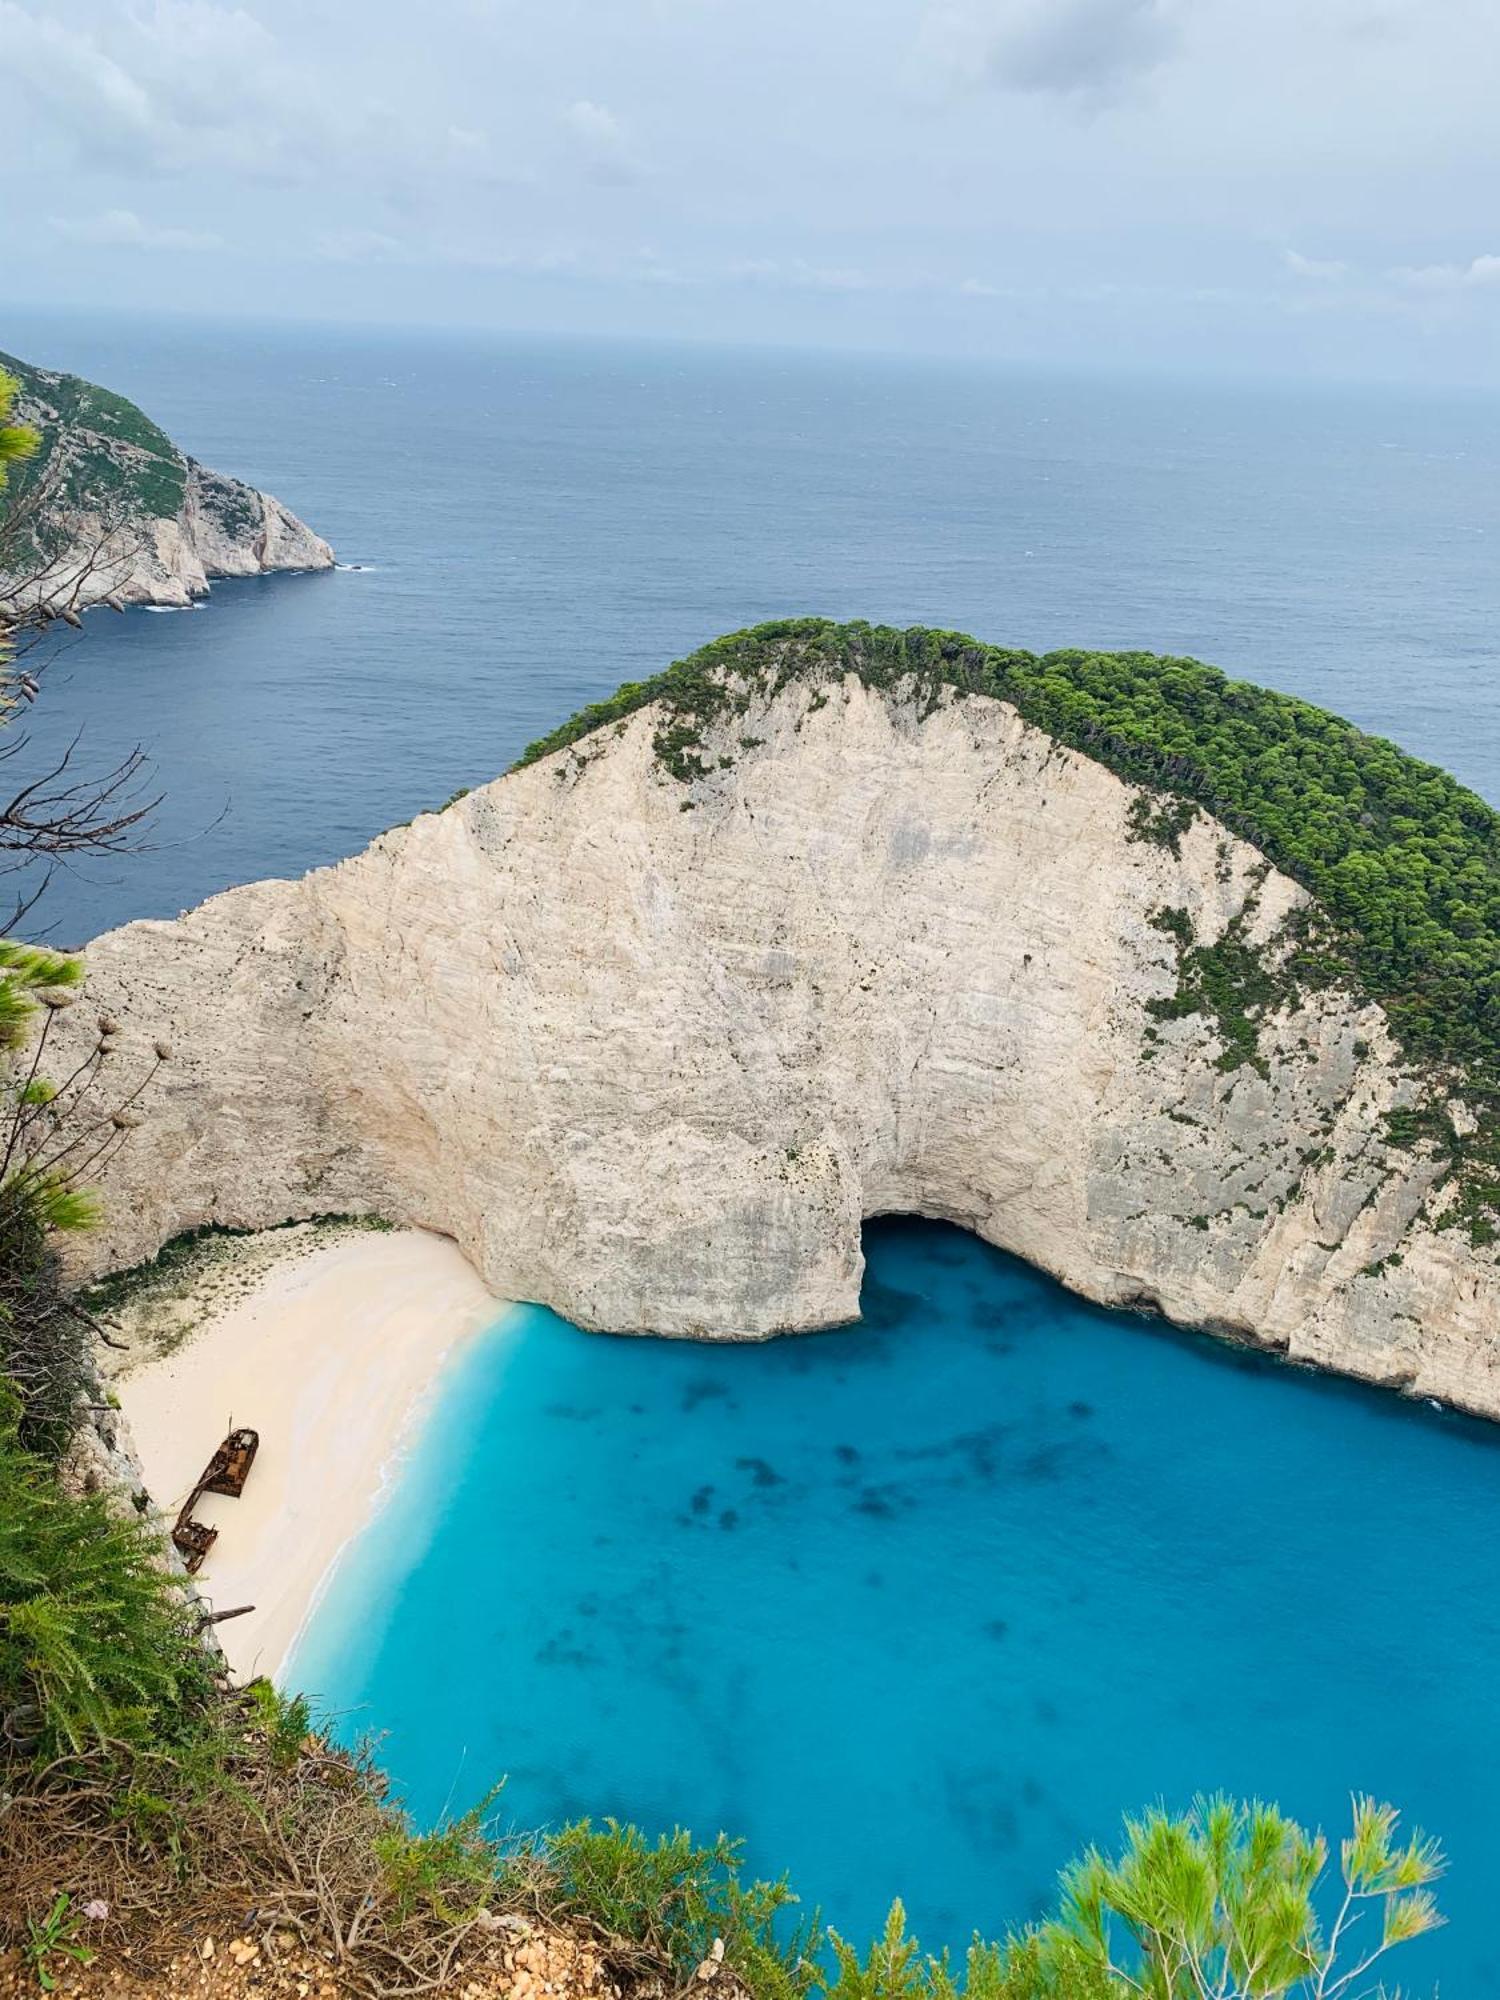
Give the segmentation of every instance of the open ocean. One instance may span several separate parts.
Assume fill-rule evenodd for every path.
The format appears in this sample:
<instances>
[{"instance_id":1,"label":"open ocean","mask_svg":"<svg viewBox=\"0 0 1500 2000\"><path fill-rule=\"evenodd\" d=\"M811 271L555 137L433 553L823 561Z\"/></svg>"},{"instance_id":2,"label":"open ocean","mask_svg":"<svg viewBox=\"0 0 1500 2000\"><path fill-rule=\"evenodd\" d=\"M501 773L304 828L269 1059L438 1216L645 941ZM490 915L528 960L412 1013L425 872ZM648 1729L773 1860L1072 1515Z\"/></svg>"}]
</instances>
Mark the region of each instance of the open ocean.
<instances>
[{"instance_id":1,"label":"open ocean","mask_svg":"<svg viewBox=\"0 0 1500 2000\"><path fill-rule=\"evenodd\" d=\"M1500 1433L1077 1304L1043 1278L952 1230L873 1224L862 1327L763 1347L703 1347L587 1337L534 1307L509 1318L457 1365L387 1510L345 1563L300 1652L299 1673L357 1726L389 1730L388 1761L422 1817L468 1802L509 1771L502 1809L519 1826L583 1811L745 1834L755 1868L782 1870L845 1931L868 1931L897 1892L933 1946L1035 1914L1059 1865L1135 1806L1218 1787L1268 1794L1338 1834L1355 1788L1390 1795L1448 1843L1452 1930L1413 1949L1396 1977L1465 2000L1500 1987L1489 1908L1500 1848L1492 1775L1500 1762ZM189 451L278 494L362 569L225 586L191 615L95 614L51 667L34 733L100 764L143 742L167 795L148 852L55 881L47 903L55 940L72 943L137 914L170 914L227 884L324 862L498 770L570 711L730 628L793 611L956 626L1002 642L1183 651L1334 708L1500 797L1500 401L1387 392L1087 379L834 357L11 314L0 345L133 395Z\"/></svg>"},{"instance_id":2,"label":"open ocean","mask_svg":"<svg viewBox=\"0 0 1500 2000\"><path fill-rule=\"evenodd\" d=\"M34 729L51 746L86 728L82 754L100 764L143 742L166 793L152 852L55 885L48 904L58 940L73 943L137 914L173 914L222 886L338 859L393 824L499 773L522 747L583 704L727 631L773 616L807 612L954 628L1032 648L1087 644L1188 653L1326 705L1434 760L1500 803L1500 398L1078 379L846 357L243 326L12 314L0 322L0 348L85 374L135 398L187 451L275 493L363 570L223 585L193 614L97 613L55 666Z\"/></svg>"}]
</instances>

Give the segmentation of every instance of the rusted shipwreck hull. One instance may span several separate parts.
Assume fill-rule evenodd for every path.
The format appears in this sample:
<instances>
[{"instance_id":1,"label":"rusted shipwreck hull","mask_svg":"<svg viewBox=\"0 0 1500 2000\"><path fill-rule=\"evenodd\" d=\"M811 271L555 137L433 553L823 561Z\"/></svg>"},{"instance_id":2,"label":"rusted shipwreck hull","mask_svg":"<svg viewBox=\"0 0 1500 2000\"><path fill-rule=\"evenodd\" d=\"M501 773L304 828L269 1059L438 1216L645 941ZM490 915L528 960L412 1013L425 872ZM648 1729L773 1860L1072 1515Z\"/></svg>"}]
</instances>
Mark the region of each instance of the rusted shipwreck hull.
<instances>
[{"instance_id":1,"label":"rusted shipwreck hull","mask_svg":"<svg viewBox=\"0 0 1500 2000\"><path fill-rule=\"evenodd\" d=\"M238 1498L242 1492L258 1449L259 1435L253 1428L238 1428L231 1432L214 1453L199 1480L182 1506L172 1532L172 1542L182 1556L189 1574L196 1574L216 1539L219 1530L192 1519L193 1510L204 1493L211 1492Z\"/></svg>"}]
</instances>

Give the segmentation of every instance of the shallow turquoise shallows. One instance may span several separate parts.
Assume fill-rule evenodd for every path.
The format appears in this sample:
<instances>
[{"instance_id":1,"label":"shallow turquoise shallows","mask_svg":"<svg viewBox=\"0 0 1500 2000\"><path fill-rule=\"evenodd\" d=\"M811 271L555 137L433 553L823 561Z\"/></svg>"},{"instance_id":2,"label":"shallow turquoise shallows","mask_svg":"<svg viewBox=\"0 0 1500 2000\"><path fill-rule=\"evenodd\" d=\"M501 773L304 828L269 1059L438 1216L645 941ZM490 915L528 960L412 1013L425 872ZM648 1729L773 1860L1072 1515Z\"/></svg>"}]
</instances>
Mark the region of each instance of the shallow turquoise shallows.
<instances>
[{"instance_id":1,"label":"shallow turquoise shallows","mask_svg":"<svg viewBox=\"0 0 1500 2000\"><path fill-rule=\"evenodd\" d=\"M504 1817L525 1828L585 1813L744 1834L754 1868L781 1872L845 1932L868 1933L898 1892L927 1944L957 1943L1041 1912L1060 1863L1153 1797L1184 1804L1200 1788L1261 1794L1336 1833L1355 1789L1394 1799L1449 1846L1448 1932L1408 1949L1402 1979L1458 2000L1500 1991L1491 1889L1500 1865L1500 1433L1083 1305L1025 1266L941 1225L872 1224L861 1326L762 1345L706 1345L591 1337L537 1308L512 1314L454 1365L388 1508L345 1561L294 1663L293 1678L342 1712L346 1731L388 1731L383 1757L420 1820L466 1806L505 1772Z\"/></svg>"}]
</instances>

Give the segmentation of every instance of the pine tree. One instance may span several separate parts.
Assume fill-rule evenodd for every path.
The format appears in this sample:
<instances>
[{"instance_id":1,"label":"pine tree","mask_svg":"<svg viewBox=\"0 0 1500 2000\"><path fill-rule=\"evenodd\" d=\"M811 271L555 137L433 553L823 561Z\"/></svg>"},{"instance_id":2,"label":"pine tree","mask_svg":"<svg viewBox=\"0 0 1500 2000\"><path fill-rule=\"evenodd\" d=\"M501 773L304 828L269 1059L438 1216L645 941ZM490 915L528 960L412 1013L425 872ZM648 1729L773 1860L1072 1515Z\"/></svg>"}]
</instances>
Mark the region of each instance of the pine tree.
<instances>
[{"instance_id":1,"label":"pine tree","mask_svg":"<svg viewBox=\"0 0 1500 2000\"><path fill-rule=\"evenodd\" d=\"M15 378L0 369L0 492L4 491L8 481L10 463L33 456L40 445L40 434L33 427L11 421L14 403L20 385Z\"/></svg>"}]
</instances>

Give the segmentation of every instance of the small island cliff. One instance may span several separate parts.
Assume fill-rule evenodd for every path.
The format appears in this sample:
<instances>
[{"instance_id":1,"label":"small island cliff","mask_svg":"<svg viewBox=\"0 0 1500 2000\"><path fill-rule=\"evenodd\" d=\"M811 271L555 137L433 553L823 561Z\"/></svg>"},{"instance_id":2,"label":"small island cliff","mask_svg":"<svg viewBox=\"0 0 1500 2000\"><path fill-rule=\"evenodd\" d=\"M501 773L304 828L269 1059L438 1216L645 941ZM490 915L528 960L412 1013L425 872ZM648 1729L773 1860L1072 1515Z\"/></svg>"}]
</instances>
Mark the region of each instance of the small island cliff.
<instances>
[{"instance_id":1,"label":"small island cliff","mask_svg":"<svg viewBox=\"0 0 1500 2000\"><path fill-rule=\"evenodd\" d=\"M76 613L102 603L183 608L209 591L211 579L333 568L333 549L277 499L231 477L209 470L180 449L130 400L74 375L43 369L0 353L0 370L19 384L13 417L41 434L37 455L13 466L7 502L16 530L7 537L7 573L0 574L0 604Z\"/></svg>"},{"instance_id":2,"label":"small island cliff","mask_svg":"<svg viewBox=\"0 0 1500 2000\"><path fill-rule=\"evenodd\" d=\"M1500 1416L1500 1283L1482 1161L1491 1136L1484 1090L1371 993L1343 918L1193 799L1121 776L1123 734L1088 754L1020 712L1029 682L1017 667L1014 701L964 686L967 640L799 622L740 636L570 724L512 773L302 879L234 889L177 921L128 924L90 947L88 999L56 1017L49 1063L85 1051L99 1009L122 1023L115 1062L166 1035L174 1060L103 1179L104 1225L78 1245L90 1271L136 1263L183 1230L358 1210L452 1234L497 1295L544 1302L585 1327L736 1339L831 1325L857 1316L864 1218L899 1211L956 1221L1105 1305L1133 1307L1350 1375ZM1189 713L1238 685L1192 663L1128 661ZM1440 779L1492 843L1489 808L1385 745L1405 781ZM1076 656L1049 672L1076 688L1109 656Z\"/></svg>"}]
</instances>

